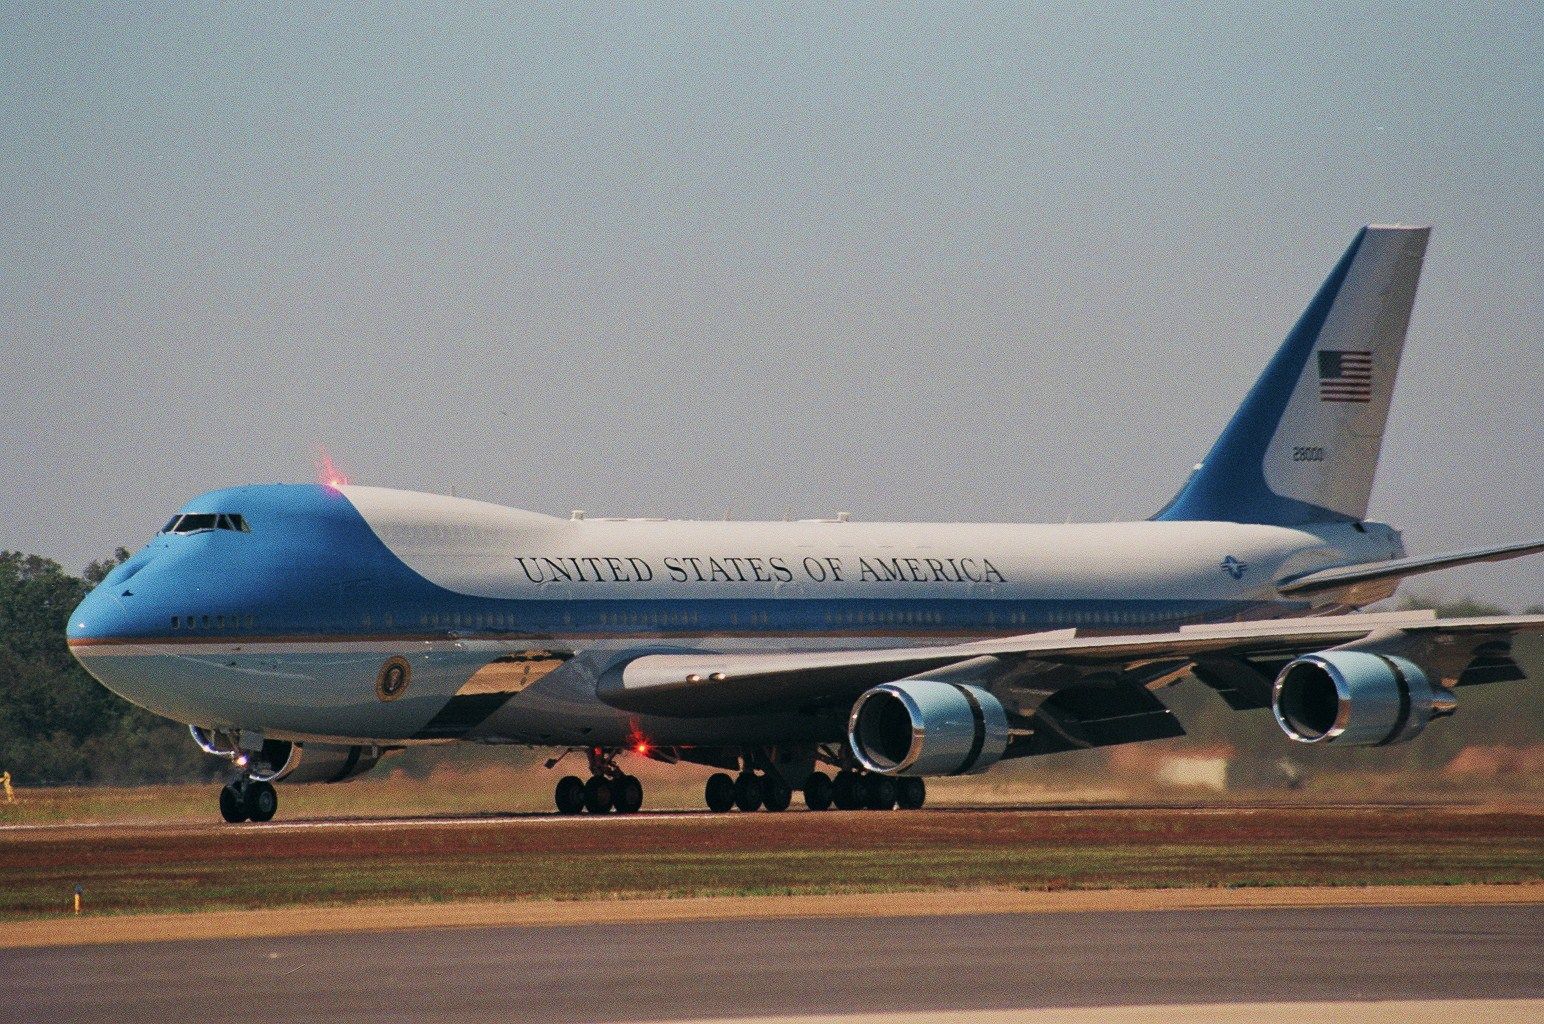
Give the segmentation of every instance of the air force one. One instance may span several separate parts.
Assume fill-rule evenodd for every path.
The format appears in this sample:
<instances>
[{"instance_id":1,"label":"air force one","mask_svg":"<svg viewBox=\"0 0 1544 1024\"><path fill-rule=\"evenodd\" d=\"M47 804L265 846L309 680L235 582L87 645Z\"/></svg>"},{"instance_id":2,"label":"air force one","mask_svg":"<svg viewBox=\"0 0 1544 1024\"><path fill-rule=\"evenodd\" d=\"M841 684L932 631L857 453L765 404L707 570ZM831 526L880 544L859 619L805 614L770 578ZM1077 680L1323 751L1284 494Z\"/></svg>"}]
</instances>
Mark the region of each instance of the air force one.
<instances>
[{"instance_id":1,"label":"air force one","mask_svg":"<svg viewBox=\"0 0 1544 1024\"><path fill-rule=\"evenodd\" d=\"M1380 745L1409 741L1454 709L1457 686L1529 678L1544 666L1544 615L1439 620L1429 613L1347 613L1390 596L1406 575L1544 551L1544 541L1408 558L1397 529L1364 519L1429 228L1370 225L1358 233L1204 460L1162 512L1145 522L1069 525L687 521L556 517L463 499L365 486L281 485L226 488L195 499L80 603L67 627L71 651L109 689L157 713L189 724L195 742L235 766L218 804L227 821L270 820L278 807L273 781L337 782L368 770L394 748L454 741L546 747L587 757L588 776L564 775L554 789L559 812L637 812L645 795L622 755L717 767L704 792L711 810L785 810L798 790L810 809L921 807L927 778L981 772L1001 760L1184 735L1156 691L1193 677L1237 710L1270 709L1286 737L1303 744Z\"/></svg>"}]
</instances>

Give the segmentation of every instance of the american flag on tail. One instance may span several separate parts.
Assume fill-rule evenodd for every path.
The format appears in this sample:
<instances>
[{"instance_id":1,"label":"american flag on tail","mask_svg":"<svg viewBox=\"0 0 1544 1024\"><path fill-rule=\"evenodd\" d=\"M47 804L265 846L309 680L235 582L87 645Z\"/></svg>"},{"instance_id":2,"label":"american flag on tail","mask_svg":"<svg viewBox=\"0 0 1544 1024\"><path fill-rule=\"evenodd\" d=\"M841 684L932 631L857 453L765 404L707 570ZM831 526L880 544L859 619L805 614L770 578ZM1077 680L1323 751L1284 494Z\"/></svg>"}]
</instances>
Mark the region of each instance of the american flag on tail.
<instances>
[{"instance_id":1,"label":"american flag on tail","mask_svg":"<svg viewBox=\"0 0 1544 1024\"><path fill-rule=\"evenodd\" d=\"M1370 402L1372 383L1372 358L1370 350L1321 350L1317 353L1319 380L1320 401L1366 403Z\"/></svg>"}]
</instances>

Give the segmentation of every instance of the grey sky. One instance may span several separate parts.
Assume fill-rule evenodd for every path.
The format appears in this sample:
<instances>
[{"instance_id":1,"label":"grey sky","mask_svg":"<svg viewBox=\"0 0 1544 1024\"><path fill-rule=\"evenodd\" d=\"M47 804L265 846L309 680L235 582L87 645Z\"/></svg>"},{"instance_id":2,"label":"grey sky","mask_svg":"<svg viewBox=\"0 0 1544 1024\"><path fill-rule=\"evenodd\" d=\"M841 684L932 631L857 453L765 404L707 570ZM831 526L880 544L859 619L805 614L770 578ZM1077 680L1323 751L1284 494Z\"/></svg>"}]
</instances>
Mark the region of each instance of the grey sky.
<instances>
[{"instance_id":1,"label":"grey sky","mask_svg":"<svg viewBox=\"0 0 1544 1024\"><path fill-rule=\"evenodd\" d=\"M859 518L1045 520L1145 517L1163 504L1206 449L1357 226L1373 220L1436 225L1372 508L1421 552L1543 534L1544 238L1544 18L1535 4L1429 14L1400 5L1161 14L1148 4L1049 15L1002 7L611 7L475 14L415 6L268 16L245 11L79 9L67 14L7 6L0 18L0 432L0 546L45 553L74 568L122 543L137 547L188 496L229 483L309 479L318 442L359 482L446 491L547 511L782 518L848 509ZM1434 576L1415 590L1473 594L1514 605L1544 600L1544 559Z\"/></svg>"}]
</instances>

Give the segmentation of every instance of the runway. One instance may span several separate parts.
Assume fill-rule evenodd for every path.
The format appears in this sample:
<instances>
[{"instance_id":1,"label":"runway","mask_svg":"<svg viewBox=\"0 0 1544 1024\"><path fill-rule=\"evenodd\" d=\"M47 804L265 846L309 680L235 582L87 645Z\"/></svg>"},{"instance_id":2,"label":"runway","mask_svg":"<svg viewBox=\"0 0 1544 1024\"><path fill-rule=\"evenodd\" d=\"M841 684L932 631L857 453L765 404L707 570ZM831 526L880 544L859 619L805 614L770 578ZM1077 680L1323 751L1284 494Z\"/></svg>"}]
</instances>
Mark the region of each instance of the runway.
<instances>
[{"instance_id":1,"label":"runway","mask_svg":"<svg viewBox=\"0 0 1544 1024\"><path fill-rule=\"evenodd\" d=\"M1544 999L1544 971L1537 956L1544 940L1544 905L1498 907L1460 906L869 917L861 919L786 919L426 930L0 951L0 1021L319 1020L442 1020L652 1021L809 1014L940 1013L1018 1009L1319 1001Z\"/></svg>"}]
</instances>

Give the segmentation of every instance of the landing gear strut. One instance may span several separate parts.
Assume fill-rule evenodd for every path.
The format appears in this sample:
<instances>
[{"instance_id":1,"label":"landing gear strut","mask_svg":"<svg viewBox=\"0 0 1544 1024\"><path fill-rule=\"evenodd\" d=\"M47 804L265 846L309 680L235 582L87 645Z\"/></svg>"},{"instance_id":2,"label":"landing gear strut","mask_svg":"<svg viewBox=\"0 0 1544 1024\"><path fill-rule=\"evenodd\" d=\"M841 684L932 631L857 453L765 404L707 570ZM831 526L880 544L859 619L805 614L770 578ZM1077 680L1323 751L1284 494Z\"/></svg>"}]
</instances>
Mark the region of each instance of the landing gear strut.
<instances>
[{"instance_id":1,"label":"landing gear strut","mask_svg":"<svg viewBox=\"0 0 1544 1024\"><path fill-rule=\"evenodd\" d=\"M819 759L839 769L834 781L820 771L812 773L805 786L805 801L812 810L823 810L833 806L840 810L887 810L895 808L914 810L922 807L926 798L926 785L924 779L916 777L893 778L866 771L856 764L847 751L826 747L819 752Z\"/></svg>"},{"instance_id":2,"label":"landing gear strut","mask_svg":"<svg viewBox=\"0 0 1544 1024\"><path fill-rule=\"evenodd\" d=\"M571 815L586 811L593 814L602 814L614 810L618 813L634 813L641 809L644 801L644 792L641 780L623 771L616 765L616 756L620 751L596 747L587 750L591 775L586 781L572 775L562 777L555 787L554 802L558 813Z\"/></svg>"},{"instance_id":3,"label":"landing gear strut","mask_svg":"<svg viewBox=\"0 0 1544 1024\"><path fill-rule=\"evenodd\" d=\"M210 730L195 725L188 728L196 744L205 752L228 760L239 774L222 788L218 802L221 818L232 824L249 820L260 823L270 821L276 814L279 799L270 780L284 776L293 753L292 743L280 741L264 741L261 734L239 730L233 731Z\"/></svg>"},{"instance_id":4,"label":"landing gear strut","mask_svg":"<svg viewBox=\"0 0 1544 1024\"><path fill-rule=\"evenodd\" d=\"M841 746L829 745L816 750L815 762L839 769L834 778L824 770L811 770L802 779L803 800L810 810L823 811L833 807L842 810L920 809L926 799L926 787L923 778L894 778L863 770ZM786 810L793 800L793 790L782 771L793 759L778 757L776 751L748 751L735 756L742 770L734 776L720 770L706 781L703 798L709 810L719 814L735 808L748 812L763 808L774 813Z\"/></svg>"},{"instance_id":5,"label":"landing gear strut","mask_svg":"<svg viewBox=\"0 0 1544 1024\"><path fill-rule=\"evenodd\" d=\"M720 771L709 777L705 785L704 799L708 809L716 813L722 813L736 807L745 812L752 812L761 808L774 813L787 810L792 801L793 790L775 768L759 771L747 767L734 777Z\"/></svg>"}]
</instances>

